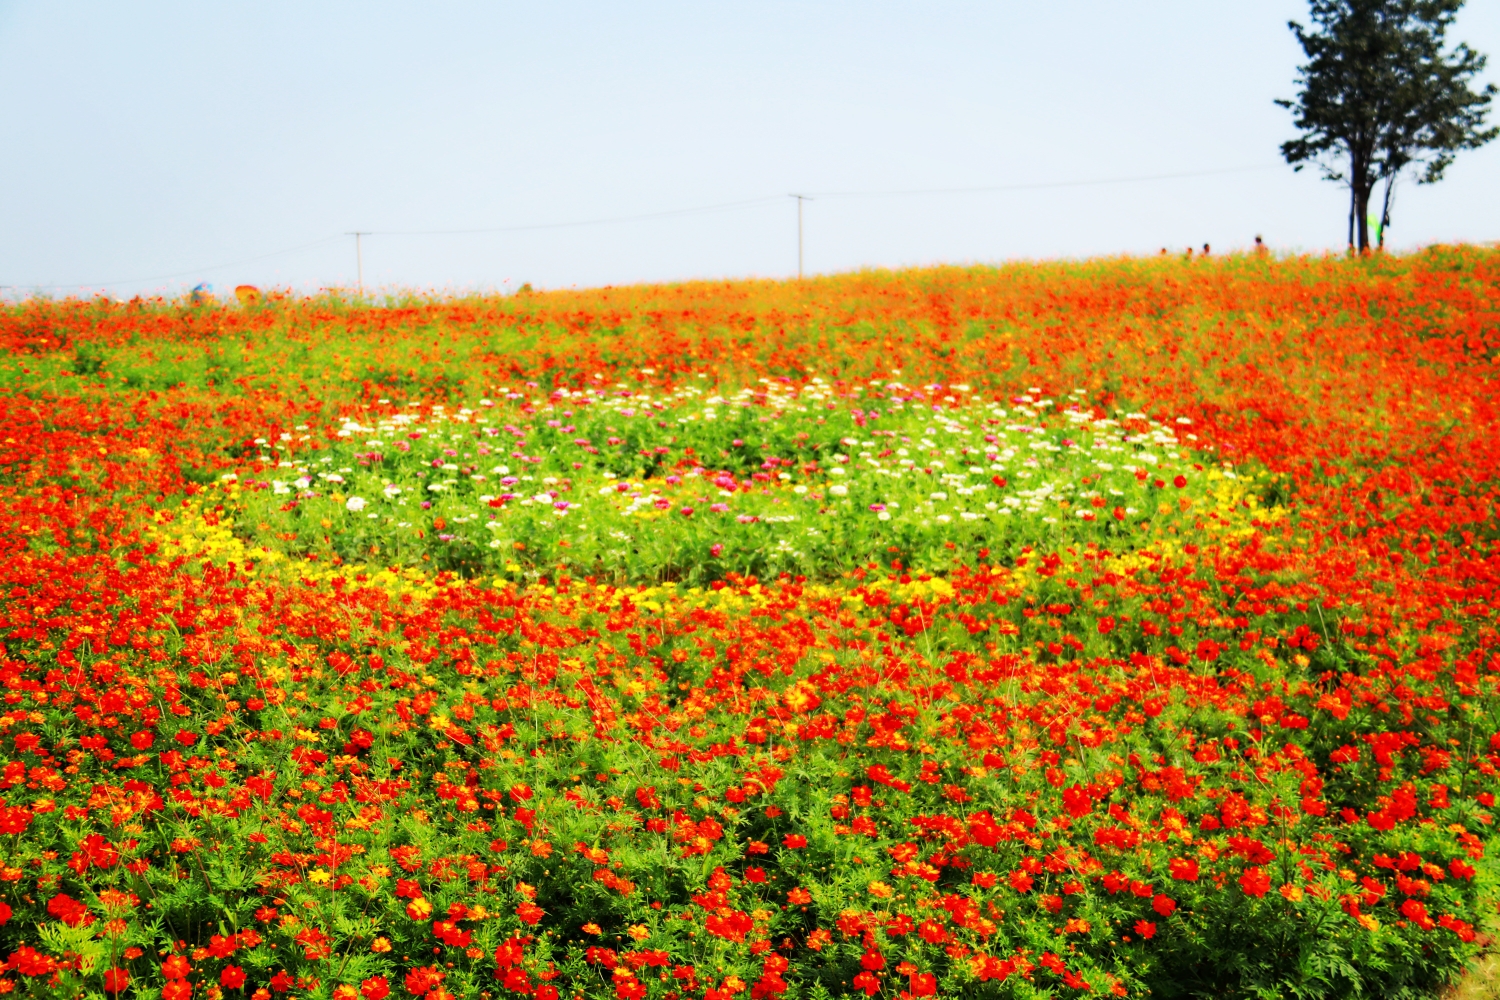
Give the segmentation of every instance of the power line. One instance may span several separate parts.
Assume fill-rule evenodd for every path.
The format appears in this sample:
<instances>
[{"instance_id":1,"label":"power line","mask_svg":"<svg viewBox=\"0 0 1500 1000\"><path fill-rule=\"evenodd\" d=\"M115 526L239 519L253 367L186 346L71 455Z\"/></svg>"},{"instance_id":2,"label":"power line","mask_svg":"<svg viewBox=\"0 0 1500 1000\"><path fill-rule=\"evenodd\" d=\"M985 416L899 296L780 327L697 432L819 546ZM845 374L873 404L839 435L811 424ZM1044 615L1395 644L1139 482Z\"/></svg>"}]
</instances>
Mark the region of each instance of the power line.
<instances>
[{"instance_id":1,"label":"power line","mask_svg":"<svg viewBox=\"0 0 1500 1000\"><path fill-rule=\"evenodd\" d=\"M197 275L209 271L220 270L268 259L320 246L342 239L342 234L272 252L225 263L195 268L171 274L101 282L44 285L4 286L19 288L23 287L39 290L50 290L84 288L105 288L128 284L166 280Z\"/></svg>"},{"instance_id":2,"label":"power line","mask_svg":"<svg viewBox=\"0 0 1500 1000\"><path fill-rule=\"evenodd\" d=\"M516 232L594 226L711 213L758 205L781 200L782 196L768 196L712 205L587 220L480 228L403 231L373 231L370 235L398 236L457 235Z\"/></svg>"},{"instance_id":3,"label":"power line","mask_svg":"<svg viewBox=\"0 0 1500 1000\"><path fill-rule=\"evenodd\" d=\"M1003 192L1057 188L1080 187L1149 182L1262 171L1276 168L1284 164L1261 164L1251 166L1171 173L1062 181L1034 182L990 186L870 191L814 192L818 198L844 198L889 197Z\"/></svg>"},{"instance_id":4,"label":"power line","mask_svg":"<svg viewBox=\"0 0 1500 1000\"><path fill-rule=\"evenodd\" d=\"M351 231L268 253L167 274L100 282L23 286L40 291L87 288L102 288L187 277L264 260L325 245L351 235L355 236L359 287L363 287L361 237L365 235L407 236L469 235L525 232L609 225L724 212L781 201L786 195L771 195L729 202L636 214L559 222L457 229ZM816 192L790 195L798 202L798 278L803 274L803 202L815 198L846 199L975 194L1142 183L1263 171L1275 168L1281 164L1259 165L1119 177L1021 183L982 186L912 189Z\"/></svg>"}]
</instances>

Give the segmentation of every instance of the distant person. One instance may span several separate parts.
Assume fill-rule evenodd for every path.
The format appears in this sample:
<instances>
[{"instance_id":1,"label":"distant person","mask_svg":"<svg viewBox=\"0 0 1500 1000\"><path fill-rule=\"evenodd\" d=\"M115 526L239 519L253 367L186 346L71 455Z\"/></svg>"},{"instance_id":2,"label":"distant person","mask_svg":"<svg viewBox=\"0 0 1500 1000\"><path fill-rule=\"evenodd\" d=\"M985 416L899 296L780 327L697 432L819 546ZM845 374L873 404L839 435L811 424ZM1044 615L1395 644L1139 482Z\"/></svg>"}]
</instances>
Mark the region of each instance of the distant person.
<instances>
[{"instance_id":1,"label":"distant person","mask_svg":"<svg viewBox=\"0 0 1500 1000\"><path fill-rule=\"evenodd\" d=\"M1210 243L1205 243L1202 248L1202 256L1209 256L1211 251L1210 250Z\"/></svg>"},{"instance_id":2,"label":"distant person","mask_svg":"<svg viewBox=\"0 0 1500 1000\"><path fill-rule=\"evenodd\" d=\"M202 305L207 303L213 298L212 287L209 283L203 282L193 287L190 292L190 302L194 305Z\"/></svg>"},{"instance_id":3,"label":"distant person","mask_svg":"<svg viewBox=\"0 0 1500 1000\"><path fill-rule=\"evenodd\" d=\"M1261 235L1257 234L1254 238L1254 252L1256 256L1267 256L1269 251Z\"/></svg>"}]
</instances>

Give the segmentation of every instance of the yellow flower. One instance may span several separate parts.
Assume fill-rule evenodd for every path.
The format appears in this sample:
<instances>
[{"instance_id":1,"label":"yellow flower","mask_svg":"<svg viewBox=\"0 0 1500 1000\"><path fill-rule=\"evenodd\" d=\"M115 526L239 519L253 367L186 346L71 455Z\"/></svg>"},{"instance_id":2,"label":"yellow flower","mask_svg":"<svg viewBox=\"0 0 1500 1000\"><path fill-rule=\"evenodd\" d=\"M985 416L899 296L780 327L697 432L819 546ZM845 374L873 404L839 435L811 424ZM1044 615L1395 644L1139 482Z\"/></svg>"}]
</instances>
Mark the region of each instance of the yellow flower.
<instances>
[{"instance_id":1,"label":"yellow flower","mask_svg":"<svg viewBox=\"0 0 1500 1000\"><path fill-rule=\"evenodd\" d=\"M650 935L650 931L645 925L639 924L629 926L627 933L636 941L645 941Z\"/></svg>"},{"instance_id":2,"label":"yellow flower","mask_svg":"<svg viewBox=\"0 0 1500 1000\"><path fill-rule=\"evenodd\" d=\"M392 945L390 940L385 937L381 936L376 938L372 941L371 948L372 952L379 953L386 953L392 950Z\"/></svg>"},{"instance_id":3,"label":"yellow flower","mask_svg":"<svg viewBox=\"0 0 1500 1000\"><path fill-rule=\"evenodd\" d=\"M589 934L597 936L602 934L602 929L598 924L590 922L582 926L582 931Z\"/></svg>"},{"instance_id":4,"label":"yellow flower","mask_svg":"<svg viewBox=\"0 0 1500 1000\"><path fill-rule=\"evenodd\" d=\"M323 884L328 882L332 879L330 873L322 869L313 869L308 875L308 880L315 884Z\"/></svg>"},{"instance_id":5,"label":"yellow flower","mask_svg":"<svg viewBox=\"0 0 1500 1000\"><path fill-rule=\"evenodd\" d=\"M1290 902L1297 902L1303 899L1304 893L1300 887L1288 883L1281 886L1279 890L1282 896Z\"/></svg>"},{"instance_id":6,"label":"yellow flower","mask_svg":"<svg viewBox=\"0 0 1500 1000\"><path fill-rule=\"evenodd\" d=\"M867 890L870 894L880 898L890 898L893 894L893 888L881 881L873 881L867 885Z\"/></svg>"}]
</instances>

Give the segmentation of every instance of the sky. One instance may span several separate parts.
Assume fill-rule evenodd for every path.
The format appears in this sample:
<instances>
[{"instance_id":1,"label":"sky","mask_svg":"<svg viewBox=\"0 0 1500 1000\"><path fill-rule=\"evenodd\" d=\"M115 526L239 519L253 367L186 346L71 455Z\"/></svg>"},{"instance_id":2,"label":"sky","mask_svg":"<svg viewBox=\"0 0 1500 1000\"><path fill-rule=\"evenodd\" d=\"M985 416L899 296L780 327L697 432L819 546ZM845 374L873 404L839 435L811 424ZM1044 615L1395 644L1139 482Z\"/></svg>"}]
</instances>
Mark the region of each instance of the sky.
<instances>
[{"instance_id":1,"label":"sky","mask_svg":"<svg viewBox=\"0 0 1500 1000\"><path fill-rule=\"evenodd\" d=\"M0 295L177 294L203 281L223 295L240 282L307 292L357 285L356 230L366 290L451 293L797 274L800 192L805 273L1157 252L1210 243L1216 253L1249 246L1257 233L1276 251L1320 252L1344 245L1347 190L1283 164L1278 147L1295 133L1276 97L1292 97L1300 51L1285 22L1306 17L1305 1L1112 0L860 2L379 2L0 0ZM1500 141L1461 155L1438 186L1400 186L1388 242L1396 248L1500 238ZM1500 3L1478 2L1463 10L1452 36L1500 59Z\"/></svg>"}]
</instances>

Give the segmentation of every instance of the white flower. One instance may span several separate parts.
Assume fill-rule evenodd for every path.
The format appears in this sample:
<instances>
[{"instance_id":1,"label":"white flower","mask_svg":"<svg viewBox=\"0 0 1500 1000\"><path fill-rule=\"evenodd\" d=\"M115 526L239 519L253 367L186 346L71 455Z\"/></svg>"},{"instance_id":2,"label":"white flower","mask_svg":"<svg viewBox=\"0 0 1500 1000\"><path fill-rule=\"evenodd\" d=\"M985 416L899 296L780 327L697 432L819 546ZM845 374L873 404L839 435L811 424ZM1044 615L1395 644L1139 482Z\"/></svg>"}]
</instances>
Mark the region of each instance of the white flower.
<instances>
[{"instance_id":1,"label":"white flower","mask_svg":"<svg viewBox=\"0 0 1500 1000\"><path fill-rule=\"evenodd\" d=\"M828 491L831 495L838 496L846 496L848 493L848 487L843 484L836 483L828 486Z\"/></svg>"},{"instance_id":2,"label":"white flower","mask_svg":"<svg viewBox=\"0 0 1500 1000\"><path fill-rule=\"evenodd\" d=\"M363 510L367 505L367 501L361 497L355 496L350 496L345 504L346 508L351 512L357 512Z\"/></svg>"},{"instance_id":3,"label":"white flower","mask_svg":"<svg viewBox=\"0 0 1500 1000\"><path fill-rule=\"evenodd\" d=\"M883 510L877 513L877 517L879 520L886 521L890 520L891 516L889 512Z\"/></svg>"}]
</instances>

